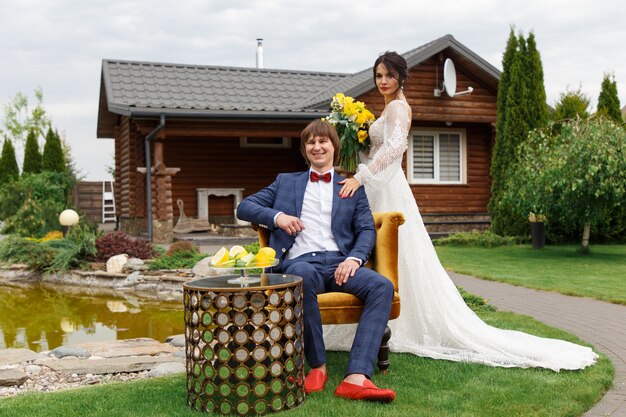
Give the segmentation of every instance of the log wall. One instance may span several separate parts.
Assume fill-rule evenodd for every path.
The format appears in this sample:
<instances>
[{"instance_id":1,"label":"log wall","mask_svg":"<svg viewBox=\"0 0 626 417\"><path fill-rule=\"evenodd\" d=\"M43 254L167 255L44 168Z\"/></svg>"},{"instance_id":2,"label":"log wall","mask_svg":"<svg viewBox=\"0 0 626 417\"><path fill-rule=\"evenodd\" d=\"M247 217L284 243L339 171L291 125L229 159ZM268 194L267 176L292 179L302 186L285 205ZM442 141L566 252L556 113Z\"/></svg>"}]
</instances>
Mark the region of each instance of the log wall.
<instances>
[{"instance_id":1,"label":"log wall","mask_svg":"<svg viewBox=\"0 0 626 417\"><path fill-rule=\"evenodd\" d=\"M299 151L299 135L307 122L296 122L265 120L250 121L234 120L168 120L161 136L164 146L164 159L166 167L182 168L172 179L172 197L175 223L179 214L176 199L183 199L186 216L197 217L196 188L244 188L244 196L252 194L273 181L277 173L303 170L307 168ZM434 98L433 89L441 86L444 59L448 57L446 50L410 70L410 76L403 89L413 111L413 127L447 127L445 123L452 122L454 128L465 128L467 133L467 185L412 185L412 189L421 211L425 213L486 213L490 192L489 171L493 138L493 128L496 118L496 92L494 87L473 76L471 70L455 57L457 64L457 91L466 90L469 85L474 88L473 94L451 98L446 93ZM122 116L115 135L116 145L116 194L118 214L123 217L145 217L145 178L135 168L144 166L143 138L159 123L155 120L131 120ZM273 137L292 137L291 148L241 148L238 141L241 136L262 138ZM231 197L211 197L209 201L209 215L232 219L233 205ZM374 88L357 98L364 101L378 117L384 108L384 100Z\"/></svg>"}]
</instances>

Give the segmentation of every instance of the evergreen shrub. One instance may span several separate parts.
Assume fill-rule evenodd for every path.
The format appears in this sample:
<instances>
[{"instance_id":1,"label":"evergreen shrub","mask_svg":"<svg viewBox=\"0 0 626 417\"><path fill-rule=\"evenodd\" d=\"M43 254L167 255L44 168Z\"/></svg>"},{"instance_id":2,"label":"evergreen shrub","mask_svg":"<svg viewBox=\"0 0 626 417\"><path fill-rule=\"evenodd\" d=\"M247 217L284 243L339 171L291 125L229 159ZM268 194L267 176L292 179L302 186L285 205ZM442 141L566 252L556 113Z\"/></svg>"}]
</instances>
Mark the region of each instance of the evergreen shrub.
<instances>
[{"instance_id":1,"label":"evergreen shrub","mask_svg":"<svg viewBox=\"0 0 626 417\"><path fill-rule=\"evenodd\" d=\"M43 172L38 174L27 174L16 181L0 185L0 218L6 222L2 233L17 234L24 237L44 237L48 232L61 229L58 219L59 214L65 209L71 206L70 202L70 194L76 180L68 173Z\"/></svg>"}]
</instances>

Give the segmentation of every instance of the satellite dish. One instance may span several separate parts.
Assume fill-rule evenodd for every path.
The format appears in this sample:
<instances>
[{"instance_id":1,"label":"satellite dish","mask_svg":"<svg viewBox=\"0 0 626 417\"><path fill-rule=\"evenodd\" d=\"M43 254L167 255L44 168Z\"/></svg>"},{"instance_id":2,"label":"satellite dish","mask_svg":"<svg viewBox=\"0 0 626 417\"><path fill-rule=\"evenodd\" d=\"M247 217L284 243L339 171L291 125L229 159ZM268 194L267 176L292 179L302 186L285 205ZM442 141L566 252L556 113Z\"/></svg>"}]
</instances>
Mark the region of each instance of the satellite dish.
<instances>
[{"instance_id":1,"label":"satellite dish","mask_svg":"<svg viewBox=\"0 0 626 417\"><path fill-rule=\"evenodd\" d=\"M449 58L445 60L443 74L444 78L443 85L443 90L447 93L449 97L454 97L456 93L456 87L457 83L456 76L455 66L452 60Z\"/></svg>"},{"instance_id":2,"label":"satellite dish","mask_svg":"<svg viewBox=\"0 0 626 417\"><path fill-rule=\"evenodd\" d=\"M447 58L444 63L443 79L444 78L441 89L435 88L434 91L434 97L440 97L442 92L445 91L450 98L455 97L455 96L471 94L474 89L470 86L467 90L460 92L456 92L457 82L455 66L453 62L450 58Z\"/></svg>"}]
</instances>

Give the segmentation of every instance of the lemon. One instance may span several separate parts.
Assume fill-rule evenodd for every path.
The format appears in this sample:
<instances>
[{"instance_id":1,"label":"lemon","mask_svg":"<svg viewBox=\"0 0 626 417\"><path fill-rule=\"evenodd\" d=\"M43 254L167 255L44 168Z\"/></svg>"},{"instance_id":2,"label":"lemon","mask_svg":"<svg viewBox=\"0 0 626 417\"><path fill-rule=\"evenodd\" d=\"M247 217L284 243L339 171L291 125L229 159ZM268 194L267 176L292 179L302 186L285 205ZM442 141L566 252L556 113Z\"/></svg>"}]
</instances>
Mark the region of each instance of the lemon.
<instances>
[{"instance_id":1,"label":"lemon","mask_svg":"<svg viewBox=\"0 0 626 417\"><path fill-rule=\"evenodd\" d=\"M232 268L236 266L236 260L232 259L215 266L219 266L221 268Z\"/></svg>"},{"instance_id":2,"label":"lemon","mask_svg":"<svg viewBox=\"0 0 626 417\"><path fill-rule=\"evenodd\" d=\"M274 249L270 247L264 247L260 248L257 254L257 256L261 254L262 254L268 258L273 259L276 257L276 253Z\"/></svg>"},{"instance_id":3,"label":"lemon","mask_svg":"<svg viewBox=\"0 0 626 417\"><path fill-rule=\"evenodd\" d=\"M248 253L248 254L242 257L241 260L242 261L244 262L244 266L247 267L253 266L256 260L256 256L252 253Z\"/></svg>"},{"instance_id":4,"label":"lemon","mask_svg":"<svg viewBox=\"0 0 626 417\"><path fill-rule=\"evenodd\" d=\"M212 257L211 261L211 265L215 266L219 266L224 263L228 261L229 261L230 257L229 256L229 251L224 247L223 247Z\"/></svg>"},{"instance_id":5,"label":"lemon","mask_svg":"<svg viewBox=\"0 0 626 417\"><path fill-rule=\"evenodd\" d=\"M276 253L275 250L270 247L264 247L258 250L256 257L256 262L257 266L261 267L268 266L272 264L275 258Z\"/></svg>"},{"instance_id":6,"label":"lemon","mask_svg":"<svg viewBox=\"0 0 626 417\"><path fill-rule=\"evenodd\" d=\"M239 245L235 245L230 249L229 254L230 258L233 259L240 259L246 255L248 254L248 253L245 248Z\"/></svg>"}]
</instances>

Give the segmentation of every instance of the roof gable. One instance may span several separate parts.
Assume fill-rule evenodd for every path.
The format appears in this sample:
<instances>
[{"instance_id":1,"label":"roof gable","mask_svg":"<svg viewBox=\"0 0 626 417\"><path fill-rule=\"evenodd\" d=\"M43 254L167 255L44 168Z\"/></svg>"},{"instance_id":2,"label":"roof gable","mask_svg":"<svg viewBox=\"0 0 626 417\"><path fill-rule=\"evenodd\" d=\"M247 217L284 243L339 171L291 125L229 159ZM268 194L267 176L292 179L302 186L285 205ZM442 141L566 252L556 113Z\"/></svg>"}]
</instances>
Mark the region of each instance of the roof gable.
<instances>
[{"instance_id":1,"label":"roof gable","mask_svg":"<svg viewBox=\"0 0 626 417\"><path fill-rule=\"evenodd\" d=\"M424 61L446 49L450 49L450 55L459 63L470 69L477 78L489 85L496 91L500 76L500 71L456 40L452 35L447 35L402 54L406 61L409 69L418 65ZM357 97L371 90L375 87L373 82L372 69L369 68L340 81L335 85L317 94L301 104L304 107L312 107L316 108L322 105L327 106L335 93L340 92L350 96Z\"/></svg>"}]
</instances>

